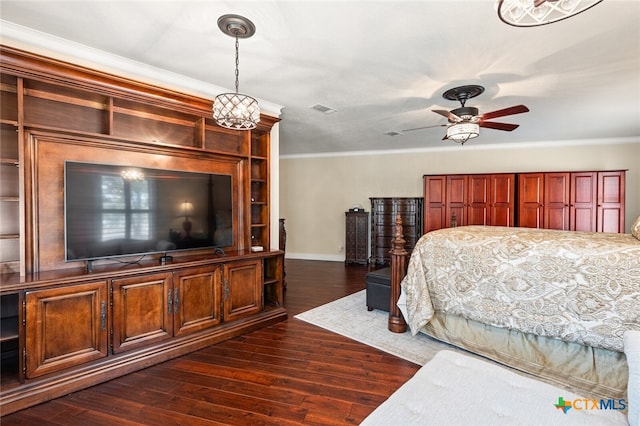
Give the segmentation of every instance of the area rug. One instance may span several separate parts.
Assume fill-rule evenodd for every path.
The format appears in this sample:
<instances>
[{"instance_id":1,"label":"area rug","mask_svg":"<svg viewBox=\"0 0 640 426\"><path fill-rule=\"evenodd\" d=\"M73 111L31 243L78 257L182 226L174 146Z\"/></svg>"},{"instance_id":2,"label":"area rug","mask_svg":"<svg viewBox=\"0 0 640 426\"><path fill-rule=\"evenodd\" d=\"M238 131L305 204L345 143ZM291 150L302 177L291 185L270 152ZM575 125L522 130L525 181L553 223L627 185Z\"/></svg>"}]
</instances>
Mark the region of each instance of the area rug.
<instances>
[{"instance_id":1,"label":"area rug","mask_svg":"<svg viewBox=\"0 0 640 426\"><path fill-rule=\"evenodd\" d=\"M577 415L564 412L555 406L561 396L565 402L578 397L567 388L563 389L556 384L540 380L463 350L431 338L421 333L413 337L409 332L393 333L387 330L388 313L380 310L367 311L366 294L364 290L297 315L294 317L423 366L414 376L366 419L364 424L371 425L474 424L543 424L530 415L538 409L550 409L551 413L545 411L545 419L553 415L553 421L545 424L558 424L564 426L571 424L626 424L625 416L608 410L605 417L590 417L594 412ZM474 374L477 387L475 393L485 398L483 409L490 408L494 412L484 415L497 417L477 423L480 406L471 404L471 389L467 386ZM422 380L432 380L435 394L441 396L430 399L425 398ZM495 381L493 377L506 377L508 387L491 390L486 385ZM481 363L473 367L478 371L472 372L459 361L459 357ZM536 400L525 385L534 386L543 393ZM441 417L434 421L434 407L438 407ZM456 396L441 398L448 391L457 392ZM443 362L456 365L446 367ZM515 405L516 398L523 400ZM400 401L413 401L406 404Z\"/></svg>"},{"instance_id":2,"label":"area rug","mask_svg":"<svg viewBox=\"0 0 640 426\"><path fill-rule=\"evenodd\" d=\"M455 350L453 346L440 342L421 333L413 337L409 332L401 333L394 333L387 330L388 318L388 312L377 310L368 311L366 305L366 291L361 291L305 312L298 314L295 318L326 329L420 365L423 365L433 358L437 352L444 349Z\"/></svg>"},{"instance_id":3,"label":"area rug","mask_svg":"<svg viewBox=\"0 0 640 426\"><path fill-rule=\"evenodd\" d=\"M362 422L362 426L389 425L523 425L598 425L627 425L626 415L613 409L589 409L592 403L574 394L540 381L518 375L506 368L456 352L445 350L439 353Z\"/></svg>"}]
</instances>

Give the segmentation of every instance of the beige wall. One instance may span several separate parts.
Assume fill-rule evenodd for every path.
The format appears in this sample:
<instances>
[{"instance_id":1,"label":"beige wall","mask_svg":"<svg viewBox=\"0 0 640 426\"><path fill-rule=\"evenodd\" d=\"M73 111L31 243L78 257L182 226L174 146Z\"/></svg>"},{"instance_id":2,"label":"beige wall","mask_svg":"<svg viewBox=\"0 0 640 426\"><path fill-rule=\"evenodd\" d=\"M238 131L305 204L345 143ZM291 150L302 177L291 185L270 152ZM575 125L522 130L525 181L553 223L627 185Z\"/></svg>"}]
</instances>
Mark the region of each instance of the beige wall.
<instances>
[{"instance_id":1,"label":"beige wall","mask_svg":"<svg viewBox=\"0 0 640 426\"><path fill-rule=\"evenodd\" d=\"M280 158L279 172L280 186L279 215L286 219L287 239L287 257L294 258L343 261L345 238L345 211L357 203L370 210L369 197L398 196L414 197L422 196L422 178L423 174L548 171L612 170L627 169L626 186L626 227L628 232L632 222L640 213L640 138L617 143L591 142L557 145L547 143L531 144L521 147L482 148L471 144L438 150L411 152L393 152Z\"/></svg>"}]
</instances>

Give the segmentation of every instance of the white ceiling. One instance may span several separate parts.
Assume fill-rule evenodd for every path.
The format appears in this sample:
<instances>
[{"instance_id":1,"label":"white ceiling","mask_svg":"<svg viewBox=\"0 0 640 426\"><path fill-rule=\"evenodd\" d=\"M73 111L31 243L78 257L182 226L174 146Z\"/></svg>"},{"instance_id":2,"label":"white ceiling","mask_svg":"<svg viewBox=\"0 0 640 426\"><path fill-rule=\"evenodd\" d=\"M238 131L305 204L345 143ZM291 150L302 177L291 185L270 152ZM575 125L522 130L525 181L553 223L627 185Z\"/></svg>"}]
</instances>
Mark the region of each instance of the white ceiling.
<instances>
[{"instance_id":1,"label":"white ceiling","mask_svg":"<svg viewBox=\"0 0 640 426\"><path fill-rule=\"evenodd\" d=\"M445 89L466 84L481 84L486 92L466 103L486 112L524 103L531 112L492 120L520 124L513 133L481 128L481 135L460 149L475 145L554 141L637 140L640 135L640 2L636 0L607 0L578 16L553 24L532 28L514 28L498 20L493 0L457 1L158 1L115 1L1 0L2 43L20 46L7 32L8 27L34 30L72 42L77 52L106 52L114 65L134 61L136 71L153 75L162 69L208 87L234 89L234 40L220 32L216 23L219 16L233 12L251 19L258 30L253 38L240 40L240 92L250 94L276 109L281 106L280 155L357 151L386 150L449 146L454 143L442 140L446 129L439 127L390 136L386 132L446 123L446 119L430 109L455 109L459 104L441 98ZM338 110L327 115L310 108L318 103ZM214 93L202 90L213 100Z\"/></svg>"}]
</instances>

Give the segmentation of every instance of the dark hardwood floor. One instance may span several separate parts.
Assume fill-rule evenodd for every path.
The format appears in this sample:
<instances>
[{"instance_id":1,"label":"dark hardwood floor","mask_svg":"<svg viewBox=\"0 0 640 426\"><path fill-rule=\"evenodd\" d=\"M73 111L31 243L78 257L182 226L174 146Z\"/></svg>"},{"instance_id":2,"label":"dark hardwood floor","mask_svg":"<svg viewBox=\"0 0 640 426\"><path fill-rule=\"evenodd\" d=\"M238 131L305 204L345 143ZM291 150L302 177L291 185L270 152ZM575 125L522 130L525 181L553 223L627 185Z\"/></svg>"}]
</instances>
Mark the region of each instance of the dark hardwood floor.
<instances>
[{"instance_id":1,"label":"dark hardwood floor","mask_svg":"<svg viewBox=\"0 0 640 426\"><path fill-rule=\"evenodd\" d=\"M19 425L216 425L291 425L295 424L326 425L358 424L418 370L419 366L323 329L293 318L296 314L363 289L367 266L346 266L340 262L305 261L286 259L287 285L285 302L289 315L288 320L181 357L7 416L0 420L2 426Z\"/></svg>"}]
</instances>

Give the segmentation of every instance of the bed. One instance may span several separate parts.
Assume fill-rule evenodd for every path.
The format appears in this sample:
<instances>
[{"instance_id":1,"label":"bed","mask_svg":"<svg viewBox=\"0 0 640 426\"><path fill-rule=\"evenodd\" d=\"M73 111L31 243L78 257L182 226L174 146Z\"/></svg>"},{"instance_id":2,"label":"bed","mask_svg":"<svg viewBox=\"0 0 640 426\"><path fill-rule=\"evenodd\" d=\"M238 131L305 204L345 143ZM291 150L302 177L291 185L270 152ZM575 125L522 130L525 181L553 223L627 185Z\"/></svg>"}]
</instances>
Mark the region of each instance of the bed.
<instances>
[{"instance_id":1,"label":"bed","mask_svg":"<svg viewBox=\"0 0 640 426\"><path fill-rule=\"evenodd\" d=\"M640 330L640 241L634 235L578 232L490 226L466 226L429 232L418 241L409 261L406 275L402 280L392 275L392 300L400 293L398 304L412 334L419 332L528 373L552 383L561 384L593 398L618 399L626 396L628 370L623 348L623 335L628 330ZM394 256L392 251L392 268L401 256ZM640 221L636 221L633 231L640 232ZM390 330L394 312L390 312Z\"/></svg>"}]
</instances>

